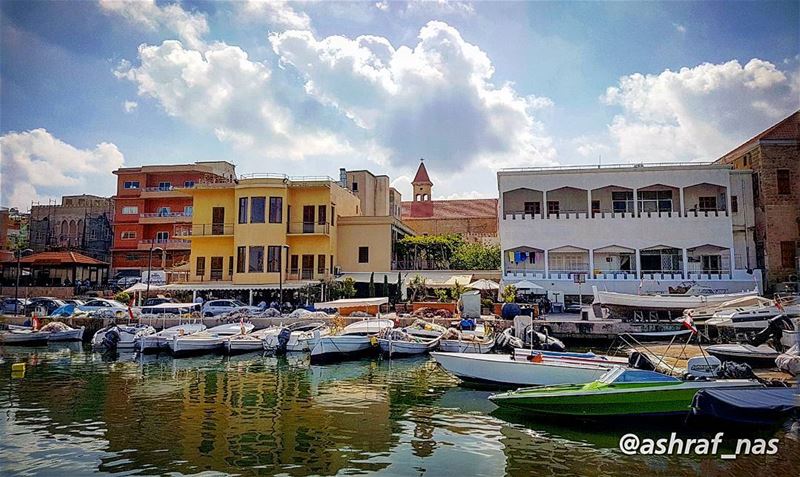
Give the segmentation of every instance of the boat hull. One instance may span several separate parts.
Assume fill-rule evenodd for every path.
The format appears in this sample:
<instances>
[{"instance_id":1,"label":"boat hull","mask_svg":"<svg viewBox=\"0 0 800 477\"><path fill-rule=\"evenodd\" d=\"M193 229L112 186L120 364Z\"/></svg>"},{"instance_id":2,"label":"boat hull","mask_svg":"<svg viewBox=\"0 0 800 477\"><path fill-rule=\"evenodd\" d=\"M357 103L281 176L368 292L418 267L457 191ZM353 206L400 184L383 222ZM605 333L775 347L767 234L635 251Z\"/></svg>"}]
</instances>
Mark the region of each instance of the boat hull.
<instances>
[{"instance_id":1,"label":"boat hull","mask_svg":"<svg viewBox=\"0 0 800 477\"><path fill-rule=\"evenodd\" d=\"M7 332L0 334L0 343L7 345L45 345L49 338L49 333L29 332Z\"/></svg>"},{"instance_id":2,"label":"boat hull","mask_svg":"<svg viewBox=\"0 0 800 477\"><path fill-rule=\"evenodd\" d=\"M396 356L410 356L424 354L429 352L436 348L440 341L434 339L429 342L414 342L383 339L377 339L382 353L391 357Z\"/></svg>"},{"instance_id":3,"label":"boat hull","mask_svg":"<svg viewBox=\"0 0 800 477\"><path fill-rule=\"evenodd\" d=\"M85 329L82 325L80 328L75 328L64 331L51 332L48 337L48 341L52 342L71 341L82 341Z\"/></svg>"},{"instance_id":4,"label":"boat hull","mask_svg":"<svg viewBox=\"0 0 800 477\"><path fill-rule=\"evenodd\" d=\"M644 310L665 310L680 311L688 309L720 304L736 299L752 296L757 296L757 291L712 295L636 295L623 293L595 290L595 303L608 307Z\"/></svg>"},{"instance_id":5,"label":"boat hull","mask_svg":"<svg viewBox=\"0 0 800 477\"><path fill-rule=\"evenodd\" d=\"M169 349L171 354L176 357L215 353L223 350L223 338L188 339L182 339L178 338L169 342Z\"/></svg>"},{"instance_id":6,"label":"boat hull","mask_svg":"<svg viewBox=\"0 0 800 477\"><path fill-rule=\"evenodd\" d=\"M373 338L369 336L351 335L341 335L337 336L326 336L311 340L310 344L311 348L311 362L317 362L334 361L347 359L364 355L374 351L376 348L373 344Z\"/></svg>"}]
</instances>

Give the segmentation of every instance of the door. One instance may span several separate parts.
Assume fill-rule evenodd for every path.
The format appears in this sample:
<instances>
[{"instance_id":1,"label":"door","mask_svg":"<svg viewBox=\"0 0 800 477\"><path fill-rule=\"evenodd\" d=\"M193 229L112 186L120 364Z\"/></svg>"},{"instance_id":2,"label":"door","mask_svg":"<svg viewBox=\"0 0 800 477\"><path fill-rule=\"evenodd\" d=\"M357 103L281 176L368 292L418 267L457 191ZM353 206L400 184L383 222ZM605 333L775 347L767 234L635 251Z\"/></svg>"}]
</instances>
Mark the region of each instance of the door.
<instances>
[{"instance_id":1,"label":"door","mask_svg":"<svg viewBox=\"0 0 800 477\"><path fill-rule=\"evenodd\" d=\"M212 235L224 235L224 215L225 210L224 207L213 207L212 212Z\"/></svg>"},{"instance_id":2,"label":"door","mask_svg":"<svg viewBox=\"0 0 800 477\"><path fill-rule=\"evenodd\" d=\"M223 257L218 256L216 257L211 257L210 268L210 276L211 280L222 280L223 274Z\"/></svg>"},{"instance_id":3,"label":"door","mask_svg":"<svg viewBox=\"0 0 800 477\"><path fill-rule=\"evenodd\" d=\"M302 255L302 262L301 279L313 279L314 257L313 255Z\"/></svg>"},{"instance_id":4,"label":"door","mask_svg":"<svg viewBox=\"0 0 800 477\"><path fill-rule=\"evenodd\" d=\"M315 217L315 207L312 205L308 206L303 206L303 233L314 233ZM305 255L304 258L305 261Z\"/></svg>"}]
</instances>

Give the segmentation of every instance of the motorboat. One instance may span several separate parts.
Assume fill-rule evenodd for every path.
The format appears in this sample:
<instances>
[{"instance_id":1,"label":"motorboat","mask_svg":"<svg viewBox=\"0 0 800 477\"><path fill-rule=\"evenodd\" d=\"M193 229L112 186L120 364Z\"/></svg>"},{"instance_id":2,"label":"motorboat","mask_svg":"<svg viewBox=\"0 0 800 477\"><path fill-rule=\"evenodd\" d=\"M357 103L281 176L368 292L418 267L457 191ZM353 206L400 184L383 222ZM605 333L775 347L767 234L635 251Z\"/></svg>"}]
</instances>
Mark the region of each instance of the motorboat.
<instances>
[{"instance_id":1,"label":"motorboat","mask_svg":"<svg viewBox=\"0 0 800 477\"><path fill-rule=\"evenodd\" d=\"M523 386L563 384L584 384L598 379L610 369L619 366L627 366L627 359L588 353L567 353L520 349L513 355L465 353L454 353L432 352L431 356L445 370L463 381L508 386Z\"/></svg>"},{"instance_id":2,"label":"motorboat","mask_svg":"<svg viewBox=\"0 0 800 477\"><path fill-rule=\"evenodd\" d=\"M704 326L709 327L731 327L738 331L749 331L760 330L767 326L769 320L783 313L777 306L765 306L745 308L735 308L717 312L709 319L705 321Z\"/></svg>"},{"instance_id":3,"label":"motorboat","mask_svg":"<svg viewBox=\"0 0 800 477\"><path fill-rule=\"evenodd\" d=\"M141 324L134 325L112 324L97 331L92 339L92 346L94 349L119 350L133 350L137 341L143 336L153 335L157 332L152 326Z\"/></svg>"},{"instance_id":4,"label":"motorboat","mask_svg":"<svg viewBox=\"0 0 800 477\"><path fill-rule=\"evenodd\" d=\"M775 367L775 359L781 354L771 347L765 344L755 346L750 344L720 344L706 347L705 350L711 355L716 357L722 361L730 361L749 364L753 367Z\"/></svg>"},{"instance_id":5,"label":"motorboat","mask_svg":"<svg viewBox=\"0 0 800 477\"><path fill-rule=\"evenodd\" d=\"M76 328L71 327L62 322L52 321L40 327L37 331L44 333L48 333L47 341L51 342L74 341L82 341L84 333L84 327ZM31 327L27 326L13 325L8 325L9 330L14 331L33 331Z\"/></svg>"},{"instance_id":6,"label":"motorboat","mask_svg":"<svg viewBox=\"0 0 800 477\"><path fill-rule=\"evenodd\" d=\"M584 384L569 384L528 388L493 395L488 398L502 408L513 408L533 415L579 417L659 416L678 414L687 414L691 409L692 400L698 391L708 389L762 387L757 381L745 379L725 380L699 380L687 381L652 371L618 367L608 371L597 380Z\"/></svg>"},{"instance_id":7,"label":"motorboat","mask_svg":"<svg viewBox=\"0 0 800 477\"><path fill-rule=\"evenodd\" d=\"M167 343L171 354L177 357L198 354L211 353L221 351L224 346L224 342L229 335L222 335L212 332L213 328L183 336L175 335Z\"/></svg>"},{"instance_id":8,"label":"motorboat","mask_svg":"<svg viewBox=\"0 0 800 477\"><path fill-rule=\"evenodd\" d=\"M389 357L398 356L408 356L424 354L436 349L441 339L442 333L435 337L424 335L413 334L406 328L399 329L395 328L386 328L378 334L378 343L382 353Z\"/></svg>"},{"instance_id":9,"label":"motorboat","mask_svg":"<svg viewBox=\"0 0 800 477\"><path fill-rule=\"evenodd\" d=\"M343 359L352 356L362 354L373 349L377 344L376 334L382 329L394 327L394 321L383 319L369 319L352 323L347 326L338 334L312 338L309 342L312 362Z\"/></svg>"},{"instance_id":10,"label":"motorboat","mask_svg":"<svg viewBox=\"0 0 800 477\"><path fill-rule=\"evenodd\" d=\"M233 335L224 341L224 347L227 354L236 354L257 351L263 351L265 347L265 339L270 336L278 334L283 327L278 326L274 326L266 328L249 333Z\"/></svg>"},{"instance_id":11,"label":"motorboat","mask_svg":"<svg viewBox=\"0 0 800 477\"><path fill-rule=\"evenodd\" d=\"M698 391L695 395L692 402L692 417L741 426L742 425L762 427L781 423L793 415L797 416L800 409L800 404L797 387L774 387L770 388L737 388L705 389Z\"/></svg>"},{"instance_id":12,"label":"motorboat","mask_svg":"<svg viewBox=\"0 0 800 477\"><path fill-rule=\"evenodd\" d=\"M140 352L145 353L155 352L168 347L168 342L175 336L181 336L188 335L202 331L206 329L205 325L201 323L186 323L170 327L151 335L146 335L139 338L137 345Z\"/></svg>"},{"instance_id":13,"label":"motorboat","mask_svg":"<svg viewBox=\"0 0 800 477\"><path fill-rule=\"evenodd\" d=\"M31 329L8 329L10 330L0 332L0 343L7 345L43 345L47 343L49 338L49 333L39 331L35 331Z\"/></svg>"},{"instance_id":14,"label":"motorboat","mask_svg":"<svg viewBox=\"0 0 800 477\"><path fill-rule=\"evenodd\" d=\"M706 288L691 287L685 294L670 294L640 295L598 290L596 285L593 289L595 304L611 309L619 308L641 310L666 310L680 312L689 309L720 304L736 299L754 296L758 296L758 291L754 290L735 293L717 294Z\"/></svg>"},{"instance_id":15,"label":"motorboat","mask_svg":"<svg viewBox=\"0 0 800 477\"><path fill-rule=\"evenodd\" d=\"M715 314L742 308L747 308L768 307L774 305L774 301L770 299L759 296L746 296L720 303L710 304L696 308L686 309L683 314L691 317L695 325L704 325L706 321L714 317Z\"/></svg>"},{"instance_id":16,"label":"motorboat","mask_svg":"<svg viewBox=\"0 0 800 477\"><path fill-rule=\"evenodd\" d=\"M282 336L280 332L280 326L277 333L271 333L264 338L264 349L286 352L306 352L310 351L310 343L313 339L329 335L330 329L327 324L320 322L316 322L300 321L289 325L285 328L289 330L289 336L285 343L281 343L279 339Z\"/></svg>"},{"instance_id":17,"label":"motorboat","mask_svg":"<svg viewBox=\"0 0 800 477\"><path fill-rule=\"evenodd\" d=\"M442 352L467 353L477 353L481 354L490 352L495 347L495 336L491 333L487 335L485 325L483 324L477 324L474 330L460 330L453 328L448 329L446 333L439 342L438 350Z\"/></svg>"},{"instance_id":18,"label":"motorboat","mask_svg":"<svg viewBox=\"0 0 800 477\"><path fill-rule=\"evenodd\" d=\"M250 333L255 327L255 325L249 322L237 322L233 323L229 323L223 324L206 329L207 333L223 336L232 336Z\"/></svg>"}]
</instances>

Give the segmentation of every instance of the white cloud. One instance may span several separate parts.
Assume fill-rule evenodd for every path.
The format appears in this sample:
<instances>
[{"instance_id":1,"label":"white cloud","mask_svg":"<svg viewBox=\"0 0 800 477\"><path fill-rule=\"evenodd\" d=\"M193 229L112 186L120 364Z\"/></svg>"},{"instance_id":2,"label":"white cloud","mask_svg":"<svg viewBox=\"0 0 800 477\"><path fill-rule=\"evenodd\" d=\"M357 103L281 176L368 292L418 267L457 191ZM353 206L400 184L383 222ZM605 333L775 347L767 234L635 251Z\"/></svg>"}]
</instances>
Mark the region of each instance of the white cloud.
<instances>
[{"instance_id":1,"label":"white cloud","mask_svg":"<svg viewBox=\"0 0 800 477\"><path fill-rule=\"evenodd\" d=\"M164 29L176 34L187 45L192 48L200 48L203 44L202 38L209 30L205 14L188 12L176 3L160 6L156 4L155 0L99 0L99 4L102 10L124 17L130 22L134 24L152 31Z\"/></svg>"},{"instance_id":2,"label":"white cloud","mask_svg":"<svg viewBox=\"0 0 800 477\"><path fill-rule=\"evenodd\" d=\"M425 15L437 14L440 15L456 15L469 16L475 14L475 10L472 2L453 0L412 0L407 3L403 12L408 14Z\"/></svg>"},{"instance_id":3,"label":"white cloud","mask_svg":"<svg viewBox=\"0 0 800 477\"><path fill-rule=\"evenodd\" d=\"M389 9L389 4L388 0L381 0L383 1L376 2L375 5L376 8L382 11L388 11Z\"/></svg>"},{"instance_id":4,"label":"white cloud","mask_svg":"<svg viewBox=\"0 0 800 477\"><path fill-rule=\"evenodd\" d=\"M123 102L123 108L126 113L132 113L138 106L138 102L134 101L127 100Z\"/></svg>"},{"instance_id":5,"label":"white cloud","mask_svg":"<svg viewBox=\"0 0 800 477\"><path fill-rule=\"evenodd\" d=\"M286 1L282 0L246 0L235 3L240 8L241 17L248 21L264 21L270 25L284 29L307 29L311 28L311 22L309 16L304 12L295 10L293 6Z\"/></svg>"},{"instance_id":6,"label":"white cloud","mask_svg":"<svg viewBox=\"0 0 800 477\"><path fill-rule=\"evenodd\" d=\"M683 25L678 23L673 23L673 26L677 32L683 34L687 32L687 28Z\"/></svg>"},{"instance_id":7,"label":"white cloud","mask_svg":"<svg viewBox=\"0 0 800 477\"><path fill-rule=\"evenodd\" d=\"M787 74L768 61L753 59L743 66L736 60L720 64L705 63L692 68L683 68L676 72L668 70L656 75L634 74L622 77L617 86L609 87L601 99L607 104L621 107L622 112L616 116L608 127L611 138L617 148L621 160L628 162L642 162L686 160L714 160L744 141L800 107L797 73Z\"/></svg>"},{"instance_id":8,"label":"white cloud","mask_svg":"<svg viewBox=\"0 0 800 477\"><path fill-rule=\"evenodd\" d=\"M354 39L338 36L318 39L309 31L291 31L269 35L273 48L283 63L294 66L304 77L308 94L339 110L361 128L383 149L389 152L391 163L411 163L424 156L433 168L460 170L476 164L497 168L506 166L550 163L556 157L552 142L534 116L535 110L552 104L548 98L518 95L512 84L495 85L491 82L494 72L490 59L480 48L465 41L456 29L442 22L432 21L420 30L418 43L413 48L402 46L395 48L385 37L361 36Z\"/></svg>"},{"instance_id":9,"label":"white cloud","mask_svg":"<svg viewBox=\"0 0 800 477\"><path fill-rule=\"evenodd\" d=\"M27 210L33 200L40 201L59 197L63 194L83 193L87 191L97 194L112 195L115 188L115 179L111 172L124 164L124 157L114 144L106 143L99 144L93 149L79 149L56 138L44 129L35 129L19 133L11 131L0 137L0 169L2 173L2 204Z\"/></svg>"},{"instance_id":10,"label":"white cloud","mask_svg":"<svg viewBox=\"0 0 800 477\"><path fill-rule=\"evenodd\" d=\"M219 140L230 143L238 148L255 152L261 157L300 159L307 155L335 155L350 152L350 146L332 133L320 128L306 128L296 122L294 112L289 108L280 105L276 99L278 94L271 79L272 73L266 64L249 60L247 53L240 48L222 43L214 43L204 52L184 48L180 42L168 40L159 45L140 45L139 50L139 66L135 67L128 62L122 62L115 73L118 77L133 81L138 87L138 95L155 99L167 114L214 133Z\"/></svg>"}]
</instances>

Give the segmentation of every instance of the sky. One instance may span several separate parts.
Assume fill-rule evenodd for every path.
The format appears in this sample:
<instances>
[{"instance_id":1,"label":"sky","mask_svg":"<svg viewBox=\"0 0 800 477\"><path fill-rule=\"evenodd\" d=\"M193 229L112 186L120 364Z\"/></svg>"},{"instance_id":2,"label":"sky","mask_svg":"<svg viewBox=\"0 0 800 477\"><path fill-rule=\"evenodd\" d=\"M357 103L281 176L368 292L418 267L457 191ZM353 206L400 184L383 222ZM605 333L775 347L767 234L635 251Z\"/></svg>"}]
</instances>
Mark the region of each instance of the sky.
<instances>
[{"instance_id":1,"label":"sky","mask_svg":"<svg viewBox=\"0 0 800 477\"><path fill-rule=\"evenodd\" d=\"M262 172L338 177L340 167L390 175L393 185L410 201L410 182L422 157L434 183L433 198L497 197L496 171L502 168L575 164L712 161L800 108L800 4L796 2L461 2L446 0L405 2L239 1L235 2L86 0L82 1L2 1L0 8L0 206L24 208L69 194L113 195L116 183L112 171L120 167L216 160L234 162L239 173Z\"/></svg>"}]
</instances>

